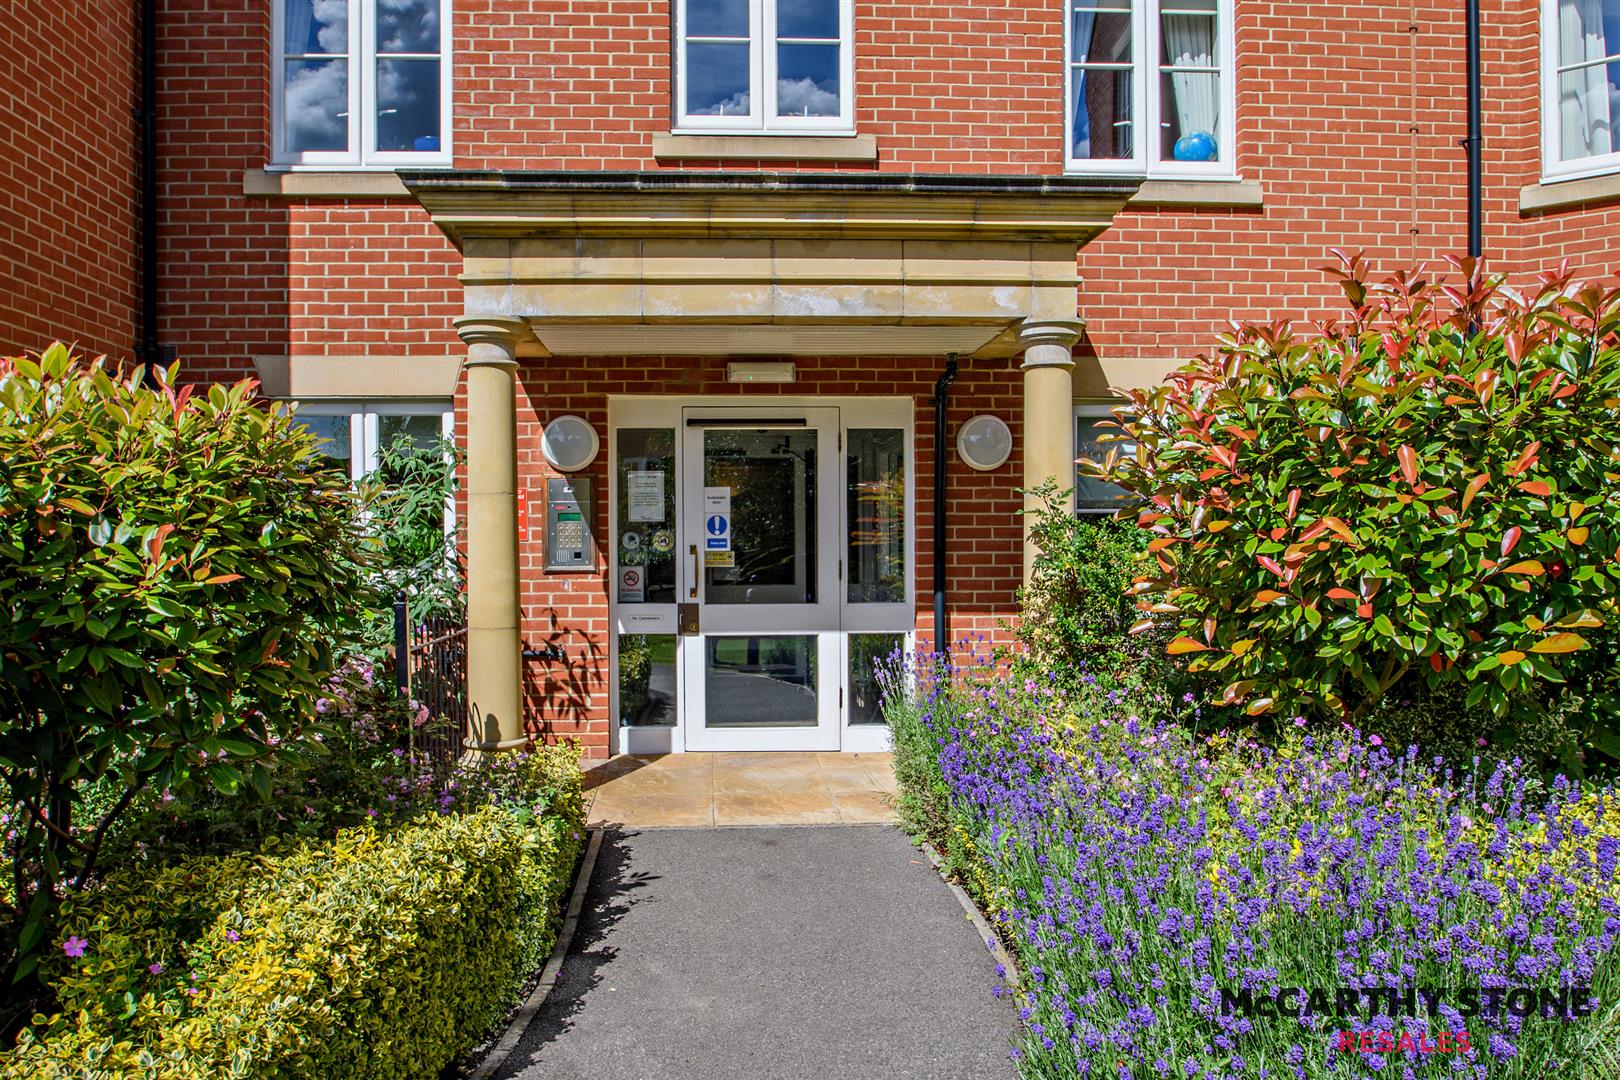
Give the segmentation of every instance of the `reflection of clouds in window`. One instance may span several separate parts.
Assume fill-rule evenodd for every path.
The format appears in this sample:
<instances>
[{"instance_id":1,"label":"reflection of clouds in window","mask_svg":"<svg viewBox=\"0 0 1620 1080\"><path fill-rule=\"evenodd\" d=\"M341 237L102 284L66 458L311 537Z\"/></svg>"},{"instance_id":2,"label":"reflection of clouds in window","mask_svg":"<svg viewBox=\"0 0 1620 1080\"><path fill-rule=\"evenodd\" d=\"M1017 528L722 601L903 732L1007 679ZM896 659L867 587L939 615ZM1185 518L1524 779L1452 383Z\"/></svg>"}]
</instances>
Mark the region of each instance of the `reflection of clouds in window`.
<instances>
[{"instance_id":1,"label":"reflection of clouds in window","mask_svg":"<svg viewBox=\"0 0 1620 1080\"><path fill-rule=\"evenodd\" d=\"M824 90L809 78L795 79L780 79L777 84L778 102L779 115L836 116L839 112L839 96L836 91Z\"/></svg>"},{"instance_id":2,"label":"reflection of clouds in window","mask_svg":"<svg viewBox=\"0 0 1620 1080\"><path fill-rule=\"evenodd\" d=\"M686 51L687 112L693 115L745 115L750 111L751 95L749 67L749 48L747 44L689 42Z\"/></svg>"},{"instance_id":3,"label":"reflection of clouds in window","mask_svg":"<svg viewBox=\"0 0 1620 1080\"><path fill-rule=\"evenodd\" d=\"M346 61L288 61L284 89L284 114L286 149L290 152L346 150L348 143L348 114L347 109L348 77Z\"/></svg>"},{"instance_id":4,"label":"reflection of clouds in window","mask_svg":"<svg viewBox=\"0 0 1620 1080\"><path fill-rule=\"evenodd\" d=\"M323 51L330 53L344 53L347 48L347 35L348 13L346 0L311 0L312 15L315 21L321 24L321 28L317 31L316 37Z\"/></svg>"},{"instance_id":5,"label":"reflection of clouds in window","mask_svg":"<svg viewBox=\"0 0 1620 1080\"><path fill-rule=\"evenodd\" d=\"M439 0L378 0L377 27L377 51L387 53L437 53L439 49Z\"/></svg>"},{"instance_id":6,"label":"reflection of clouds in window","mask_svg":"<svg viewBox=\"0 0 1620 1080\"><path fill-rule=\"evenodd\" d=\"M377 148L384 151L405 151L438 149L434 145L418 144L420 140L439 136L440 69L438 61L417 59L393 60L384 59L377 62L378 123Z\"/></svg>"},{"instance_id":7,"label":"reflection of clouds in window","mask_svg":"<svg viewBox=\"0 0 1620 1080\"><path fill-rule=\"evenodd\" d=\"M347 50L348 8L347 0L281 0L283 19L283 40L286 53L290 55L311 54L344 54Z\"/></svg>"}]
</instances>

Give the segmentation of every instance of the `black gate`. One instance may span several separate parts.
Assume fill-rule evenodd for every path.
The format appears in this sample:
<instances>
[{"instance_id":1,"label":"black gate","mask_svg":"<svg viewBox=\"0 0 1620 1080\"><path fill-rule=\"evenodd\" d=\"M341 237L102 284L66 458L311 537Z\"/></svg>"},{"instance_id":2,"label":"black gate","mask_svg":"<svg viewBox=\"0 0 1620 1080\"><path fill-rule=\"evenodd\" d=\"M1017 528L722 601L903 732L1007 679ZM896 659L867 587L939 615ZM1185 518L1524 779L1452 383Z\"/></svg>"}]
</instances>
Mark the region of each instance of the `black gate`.
<instances>
[{"instance_id":1,"label":"black gate","mask_svg":"<svg viewBox=\"0 0 1620 1080\"><path fill-rule=\"evenodd\" d=\"M467 630L464 622L441 617L412 620L406 598L400 596L394 603L395 677L400 693L425 711L426 720L413 726L410 751L440 776L446 775L463 755L468 721L467 686L466 678Z\"/></svg>"}]
</instances>

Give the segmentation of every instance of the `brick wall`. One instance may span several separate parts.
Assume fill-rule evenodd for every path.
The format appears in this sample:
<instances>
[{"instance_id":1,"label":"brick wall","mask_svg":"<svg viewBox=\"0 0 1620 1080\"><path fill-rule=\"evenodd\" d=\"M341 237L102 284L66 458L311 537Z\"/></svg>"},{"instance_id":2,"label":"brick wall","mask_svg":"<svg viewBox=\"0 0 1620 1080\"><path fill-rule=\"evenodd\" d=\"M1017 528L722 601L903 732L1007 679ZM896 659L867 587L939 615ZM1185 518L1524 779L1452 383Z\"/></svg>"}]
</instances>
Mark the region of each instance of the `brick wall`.
<instances>
[{"instance_id":1,"label":"brick wall","mask_svg":"<svg viewBox=\"0 0 1620 1080\"><path fill-rule=\"evenodd\" d=\"M1265 189L1262 210L1130 210L1080 255L1080 311L1088 321L1087 350L1108 356L1186 357L1205 349L1228 319L1317 318L1342 311L1338 287L1315 268L1332 261L1328 249L1364 250L1382 271L1423 261L1444 272L1444 257L1466 251L1465 66L1462 5L1432 3L1371 3L1330 6L1242 2L1238 3L1238 171ZM1519 188L1539 180L1539 26L1535 3L1487 0L1482 5L1484 248L1489 265L1521 281L1565 258L1589 274L1606 271L1620 219L1620 208L1568 210L1527 218L1518 213Z\"/></svg>"},{"instance_id":2,"label":"brick wall","mask_svg":"<svg viewBox=\"0 0 1620 1080\"><path fill-rule=\"evenodd\" d=\"M571 413L583 417L607 437L607 396L659 392L699 395L748 394L751 399L801 395L910 396L915 403L916 473L909 495L917 523L916 563L913 568L919 645L931 648L934 522L932 484L934 461L933 415L928 403L942 364L935 358L881 357L798 359L795 384L741 388L725 382L725 358L553 358L527 364L520 369L517 419L519 485L527 489L531 520L521 547L524 647L560 644L570 658L566 663L529 661L525 686L528 729L547 736L579 734L589 751L605 753L608 735L609 565L597 574L543 572L543 479L554 474L539 449L541 433L548 419ZM1017 491L1017 456L992 473L970 471L948 448L950 627L954 639L982 634L992 643L1004 642L1017 613L1013 600L1022 572L1020 533L1011 523L1022 503ZM977 412L994 412L1008 420L1017 440L1021 376L1015 361L966 363L950 394L949 431ZM596 493L593 529L601 545L608 535L606 446L587 473Z\"/></svg>"},{"instance_id":3,"label":"brick wall","mask_svg":"<svg viewBox=\"0 0 1620 1080\"><path fill-rule=\"evenodd\" d=\"M1316 317L1336 309L1338 294L1318 270L1332 246L1364 249L1385 269L1460 252L1464 245L1463 52L1461 6L1432 0L1329 6L1238 0L1238 171L1265 189L1259 210L1131 207L1080 258L1080 311L1090 324L1084 348L1106 356L1182 357L1206 345L1229 318ZM447 324L458 309L458 255L408 200L270 201L241 195L241 173L264 165L268 150L269 76L268 16L260 0L169 0L164 19L165 339L181 348L197 378L243 372L254 353L443 353L461 348ZM510 169L794 168L793 163L654 161L651 138L670 127L670 0L457 0L455 147L459 167ZM916 4L910 0L859 0L856 10L856 127L879 141L877 164L806 164L806 168L1051 173L1062 170L1062 0ZM1516 193L1539 176L1538 15L1528 0L1484 0L1486 247L1493 264L1522 276L1567 257L1589 270L1603 268L1620 208L1579 209L1521 218Z\"/></svg>"},{"instance_id":4,"label":"brick wall","mask_svg":"<svg viewBox=\"0 0 1620 1080\"><path fill-rule=\"evenodd\" d=\"M137 98L137 38L131 3L109 4L99 0L11 0L0 25L0 209L0 354L37 351L56 338L77 343L83 350L130 357L136 343L136 129L132 114Z\"/></svg>"}]
</instances>

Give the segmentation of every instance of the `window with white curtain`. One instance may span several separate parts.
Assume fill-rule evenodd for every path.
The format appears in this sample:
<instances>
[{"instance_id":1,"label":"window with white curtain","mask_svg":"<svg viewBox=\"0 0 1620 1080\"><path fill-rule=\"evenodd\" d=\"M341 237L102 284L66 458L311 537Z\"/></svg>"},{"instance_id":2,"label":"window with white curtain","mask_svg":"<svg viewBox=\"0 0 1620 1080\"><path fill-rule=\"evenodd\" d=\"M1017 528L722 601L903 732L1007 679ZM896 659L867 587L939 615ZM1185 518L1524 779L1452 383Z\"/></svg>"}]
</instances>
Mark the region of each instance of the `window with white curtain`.
<instances>
[{"instance_id":1,"label":"window with white curtain","mask_svg":"<svg viewBox=\"0 0 1620 1080\"><path fill-rule=\"evenodd\" d=\"M1620 141L1615 134L1614 121L1620 114L1620 0L1542 0L1542 101L1543 175L1553 180L1620 171Z\"/></svg>"},{"instance_id":2,"label":"window with white curtain","mask_svg":"<svg viewBox=\"0 0 1620 1080\"><path fill-rule=\"evenodd\" d=\"M675 127L678 131L726 131L764 133L852 132L853 128L853 0L678 0L674 3L676 52Z\"/></svg>"},{"instance_id":3,"label":"window with white curtain","mask_svg":"<svg viewBox=\"0 0 1620 1080\"><path fill-rule=\"evenodd\" d=\"M1232 144L1234 95L1231 0L1067 0L1067 77L1066 157L1070 170L1165 176L1232 176L1236 167Z\"/></svg>"},{"instance_id":4,"label":"window with white curtain","mask_svg":"<svg viewBox=\"0 0 1620 1080\"><path fill-rule=\"evenodd\" d=\"M271 0L273 53L272 62L273 164L297 167L349 168L447 165L451 164L451 0Z\"/></svg>"}]
</instances>

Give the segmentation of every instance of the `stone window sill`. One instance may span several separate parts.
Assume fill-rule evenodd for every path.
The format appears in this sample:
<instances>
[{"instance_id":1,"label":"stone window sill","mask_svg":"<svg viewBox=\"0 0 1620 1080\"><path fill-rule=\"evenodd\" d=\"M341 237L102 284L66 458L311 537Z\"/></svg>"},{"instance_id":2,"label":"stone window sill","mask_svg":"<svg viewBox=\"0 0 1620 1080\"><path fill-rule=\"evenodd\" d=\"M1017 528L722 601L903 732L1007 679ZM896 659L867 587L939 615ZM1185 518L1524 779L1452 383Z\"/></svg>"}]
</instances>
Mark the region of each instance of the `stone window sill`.
<instances>
[{"instance_id":1,"label":"stone window sill","mask_svg":"<svg viewBox=\"0 0 1620 1080\"><path fill-rule=\"evenodd\" d=\"M1258 209L1263 208L1263 188L1258 181L1229 180L1223 179L1177 180L1150 179L1143 182L1138 190L1128 201L1128 206L1203 207L1213 208Z\"/></svg>"},{"instance_id":2,"label":"stone window sill","mask_svg":"<svg viewBox=\"0 0 1620 1080\"><path fill-rule=\"evenodd\" d=\"M391 170L319 171L296 172L248 169L242 175L242 192L244 196L266 198L407 198L409 193L397 174Z\"/></svg>"},{"instance_id":3,"label":"stone window sill","mask_svg":"<svg viewBox=\"0 0 1620 1080\"><path fill-rule=\"evenodd\" d=\"M1522 215L1534 215L1566 209L1577 209L1592 205L1620 202L1620 173L1576 180L1533 184L1520 189L1519 210Z\"/></svg>"},{"instance_id":4,"label":"stone window sill","mask_svg":"<svg viewBox=\"0 0 1620 1080\"><path fill-rule=\"evenodd\" d=\"M852 162L875 162L877 158L876 138L871 135L795 136L655 134L653 138L653 157L660 161L699 159L712 160L829 161Z\"/></svg>"}]
</instances>

